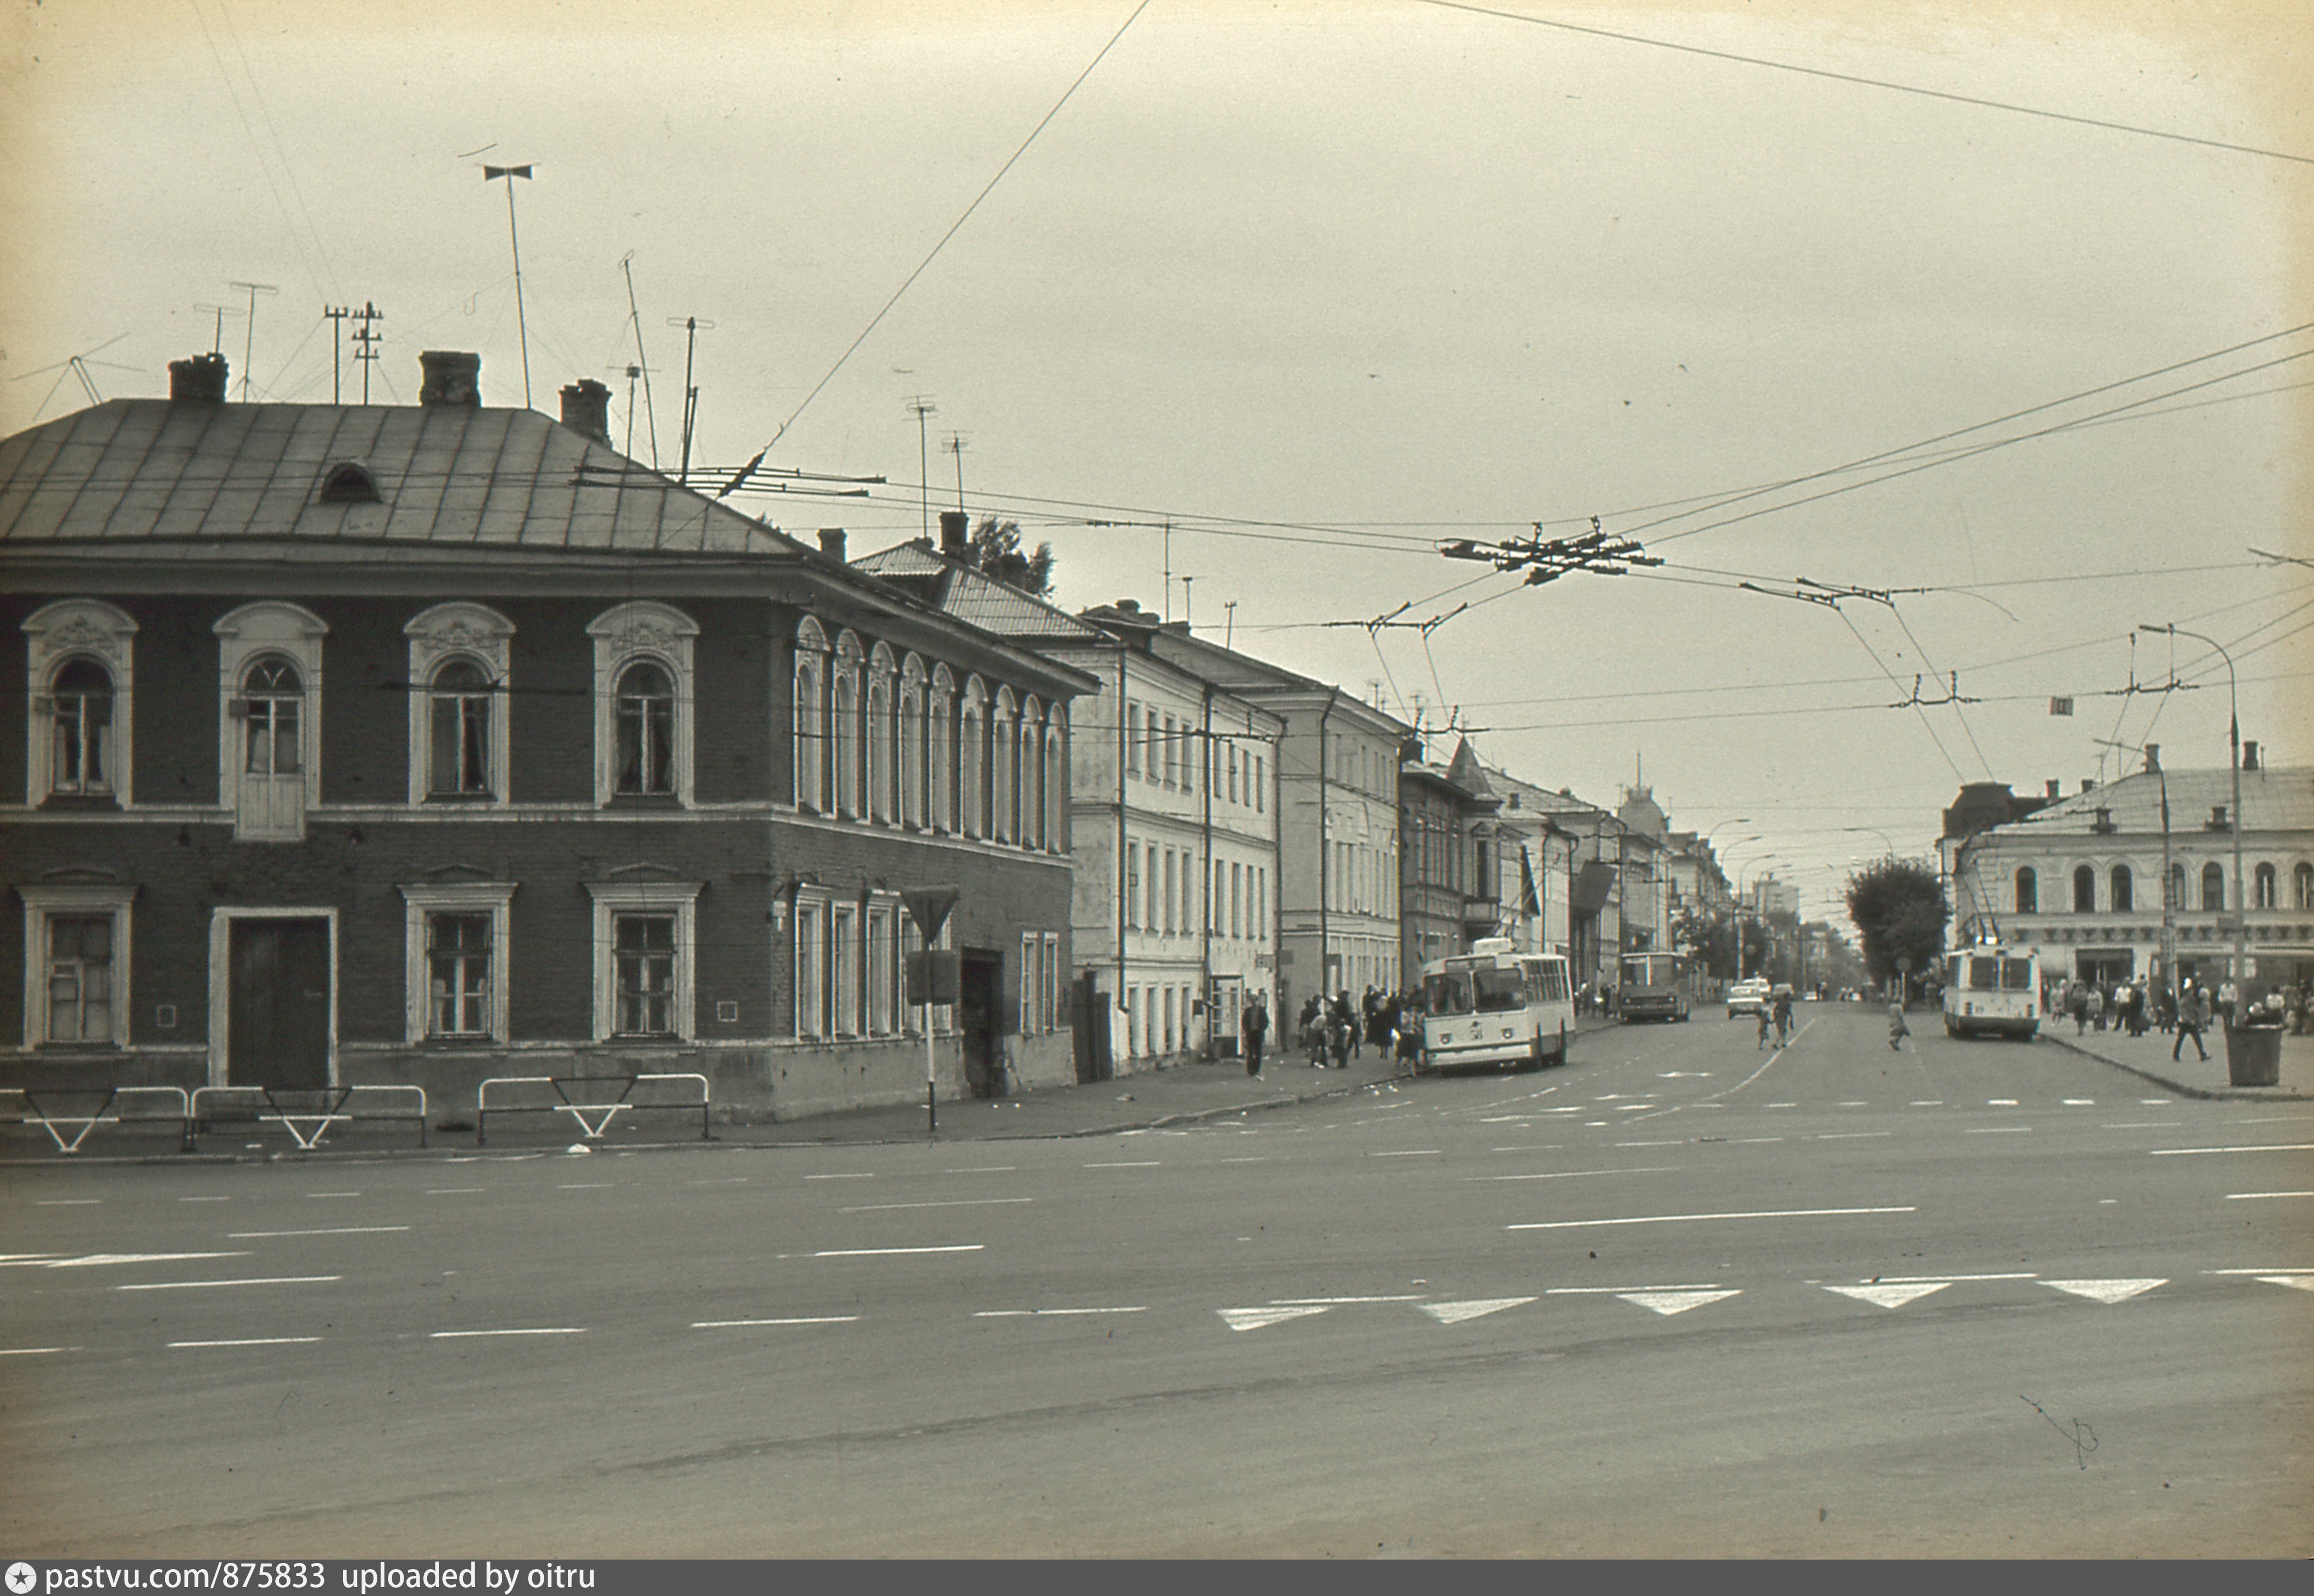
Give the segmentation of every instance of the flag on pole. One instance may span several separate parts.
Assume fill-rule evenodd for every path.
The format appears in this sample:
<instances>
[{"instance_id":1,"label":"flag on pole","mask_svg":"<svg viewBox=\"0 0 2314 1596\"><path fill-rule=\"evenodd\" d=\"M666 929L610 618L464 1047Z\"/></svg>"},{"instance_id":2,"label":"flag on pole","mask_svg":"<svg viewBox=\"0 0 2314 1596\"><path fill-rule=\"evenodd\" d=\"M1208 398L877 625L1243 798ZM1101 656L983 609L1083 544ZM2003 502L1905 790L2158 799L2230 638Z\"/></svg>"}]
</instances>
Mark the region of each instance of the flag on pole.
<instances>
[{"instance_id":1,"label":"flag on pole","mask_svg":"<svg viewBox=\"0 0 2314 1596\"><path fill-rule=\"evenodd\" d=\"M1540 899L1530 857L1523 847L1519 854L1521 871L1521 896L1519 912L1523 916L1536 917L1541 913Z\"/></svg>"},{"instance_id":2,"label":"flag on pole","mask_svg":"<svg viewBox=\"0 0 2314 1596\"><path fill-rule=\"evenodd\" d=\"M515 167L498 167L485 164L484 169L485 181L494 181L502 177L520 177L529 181L533 175L531 166L527 164Z\"/></svg>"},{"instance_id":3,"label":"flag on pole","mask_svg":"<svg viewBox=\"0 0 2314 1596\"><path fill-rule=\"evenodd\" d=\"M2049 701L2049 713L2053 716L2071 717L2074 714L2073 700L2071 696L2062 697L2053 696Z\"/></svg>"}]
</instances>

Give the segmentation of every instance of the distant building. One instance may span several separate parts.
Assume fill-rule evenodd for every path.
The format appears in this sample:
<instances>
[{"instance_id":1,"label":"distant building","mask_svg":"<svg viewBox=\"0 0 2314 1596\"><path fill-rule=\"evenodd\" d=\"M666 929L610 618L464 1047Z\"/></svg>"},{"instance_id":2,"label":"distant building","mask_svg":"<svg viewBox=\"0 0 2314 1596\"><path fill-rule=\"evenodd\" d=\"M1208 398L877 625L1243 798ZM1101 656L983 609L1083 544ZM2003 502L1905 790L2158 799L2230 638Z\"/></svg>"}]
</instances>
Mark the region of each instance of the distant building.
<instances>
[{"instance_id":1,"label":"distant building","mask_svg":"<svg viewBox=\"0 0 2314 1596\"><path fill-rule=\"evenodd\" d=\"M2036 947L2045 974L2102 982L2143 977L2159 983L2175 971L2216 984L2230 962L2234 921L2234 827L2239 824L2249 966L2243 978L2255 989L2314 977L2314 769L2263 769L2249 742L2240 780L2240 815L2232 813L2234 772L2225 768L2143 772L2035 807L2022 817L1947 841L1956 940L1965 943L1986 937Z\"/></svg>"},{"instance_id":2,"label":"distant building","mask_svg":"<svg viewBox=\"0 0 2314 1596\"><path fill-rule=\"evenodd\" d=\"M1468 739L1459 739L1452 762L1443 766L1416 759L1404 760L1400 771L1400 966L1411 980L1431 960L1469 951L1475 940L1504 930L1502 834L1496 820L1501 806Z\"/></svg>"}]
</instances>

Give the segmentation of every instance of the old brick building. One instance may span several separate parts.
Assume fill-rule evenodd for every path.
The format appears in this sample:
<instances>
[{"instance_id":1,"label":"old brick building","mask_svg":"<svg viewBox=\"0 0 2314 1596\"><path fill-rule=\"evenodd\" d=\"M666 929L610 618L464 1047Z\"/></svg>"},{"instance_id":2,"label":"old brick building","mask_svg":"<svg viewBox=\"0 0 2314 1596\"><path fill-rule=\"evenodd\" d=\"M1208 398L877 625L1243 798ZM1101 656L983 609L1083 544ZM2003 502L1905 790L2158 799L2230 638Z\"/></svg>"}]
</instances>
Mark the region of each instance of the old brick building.
<instances>
[{"instance_id":1,"label":"old brick building","mask_svg":"<svg viewBox=\"0 0 2314 1596\"><path fill-rule=\"evenodd\" d=\"M925 1050L900 974L917 938L900 895L914 887L961 889L940 940L961 955L960 1001L933 1010L942 1095L1073 1078L1065 1002L1072 882L1065 793L1069 703L1091 680L952 618L613 451L599 384L565 389L563 419L480 405L473 356L430 356L420 405L227 404L221 358L177 363L170 400L115 400L0 441L0 604L22 646L1 651L0 769L0 876L22 907L0 923L0 1080L222 1085L421 1084L442 1118L467 1115L483 1078L668 1069L702 1073L731 1112L787 1115L924 1095Z\"/></svg>"}]
</instances>

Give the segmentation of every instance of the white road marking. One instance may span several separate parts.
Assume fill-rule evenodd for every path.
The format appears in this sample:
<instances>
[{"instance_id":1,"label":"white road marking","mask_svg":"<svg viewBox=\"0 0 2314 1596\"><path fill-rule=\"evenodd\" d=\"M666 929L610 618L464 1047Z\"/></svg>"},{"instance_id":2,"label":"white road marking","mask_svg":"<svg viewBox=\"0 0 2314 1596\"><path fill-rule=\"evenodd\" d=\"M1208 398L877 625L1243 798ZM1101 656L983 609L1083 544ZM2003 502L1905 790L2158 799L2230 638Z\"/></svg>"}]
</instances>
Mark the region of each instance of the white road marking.
<instances>
[{"instance_id":1,"label":"white road marking","mask_svg":"<svg viewBox=\"0 0 2314 1596\"><path fill-rule=\"evenodd\" d=\"M1266 1157L1230 1157L1218 1160L1224 1163L1249 1163L1265 1161L1268 1161Z\"/></svg>"},{"instance_id":2,"label":"white road marking","mask_svg":"<svg viewBox=\"0 0 2314 1596\"><path fill-rule=\"evenodd\" d=\"M407 1225L384 1225L379 1226L349 1227L228 1233L227 1239L267 1239L393 1232L406 1232L411 1228Z\"/></svg>"},{"instance_id":3,"label":"white road marking","mask_svg":"<svg viewBox=\"0 0 2314 1596\"><path fill-rule=\"evenodd\" d=\"M1410 1157L1418 1156L1440 1156L1441 1150L1408 1150L1406 1151L1379 1151L1371 1153L1366 1156L1380 1158Z\"/></svg>"},{"instance_id":4,"label":"white road marking","mask_svg":"<svg viewBox=\"0 0 2314 1596\"><path fill-rule=\"evenodd\" d=\"M1835 1106L1841 1107L1867 1107L1868 1103L1862 1100L1849 1100L1840 1102Z\"/></svg>"},{"instance_id":5,"label":"white road marking","mask_svg":"<svg viewBox=\"0 0 2314 1596\"><path fill-rule=\"evenodd\" d=\"M1582 1170L1463 1177L1468 1181L1523 1181L1631 1173L1668 1172L1673 1167L1665 1166L1615 1169Z\"/></svg>"},{"instance_id":6,"label":"white road marking","mask_svg":"<svg viewBox=\"0 0 2314 1596\"><path fill-rule=\"evenodd\" d=\"M694 1328L751 1327L856 1322L860 1315L767 1318L750 1318L714 1321L696 1321L690 1326Z\"/></svg>"},{"instance_id":7,"label":"white road marking","mask_svg":"<svg viewBox=\"0 0 2314 1596\"><path fill-rule=\"evenodd\" d=\"M2314 1277L2302 1274L2291 1275L2267 1274L2255 1277L2261 1282L2314 1292Z\"/></svg>"},{"instance_id":8,"label":"white road marking","mask_svg":"<svg viewBox=\"0 0 2314 1596\"><path fill-rule=\"evenodd\" d=\"M41 1347L0 1348L0 1356L26 1355L42 1355L79 1351L80 1347L48 1346Z\"/></svg>"},{"instance_id":9,"label":"white road marking","mask_svg":"<svg viewBox=\"0 0 2314 1596\"><path fill-rule=\"evenodd\" d=\"M2166 1279L2117 1279L2067 1281L2047 1280L2043 1284L2073 1294L2108 1303L2116 1303L2166 1283Z\"/></svg>"},{"instance_id":10,"label":"white road marking","mask_svg":"<svg viewBox=\"0 0 2314 1596\"><path fill-rule=\"evenodd\" d=\"M719 1177L689 1181L687 1185L696 1186L727 1184L746 1184L749 1177L742 1176L739 1177Z\"/></svg>"},{"instance_id":11,"label":"white road marking","mask_svg":"<svg viewBox=\"0 0 2314 1596\"><path fill-rule=\"evenodd\" d=\"M806 1256L816 1257L862 1257L958 1253L985 1250L985 1244L850 1249L830 1249L818 1251Z\"/></svg>"},{"instance_id":12,"label":"white road marking","mask_svg":"<svg viewBox=\"0 0 2314 1596\"><path fill-rule=\"evenodd\" d=\"M560 1184L557 1188L561 1190L611 1189L616 1183L605 1182L603 1183L569 1183Z\"/></svg>"},{"instance_id":13,"label":"white road marking","mask_svg":"<svg viewBox=\"0 0 2314 1596\"><path fill-rule=\"evenodd\" d=\"M1621 1296L1634 1293L1692 1292L1718 1290L1716 1283L1709 1283L1642 1287L1610 1287L1547 1288L1543 1295L1602 1294Z\"/></svg>"},{"instance_id":14,"label":"white road marking","mask_svg":"<svg viewBox=\"0 0 2314 1596\"><path fill-rule=\"evenodd\" d=\"M1043 1317L1090 1316L1137 1313L1148 1310L1145 1305L1128 1306L995 1310L976 1311L972 1317L978 1318Z\"/></svg>"},{"instance_id":15,"label":"white road marking","mask_svg":"<svg viewBox=\"0 0 2314 1596\"><path fill-rule=\"evenodd\" d=\"M2269 1151L2314 1151L2314 1143L2295 1144L2265 1144L2150 1150L2151 1156L2171 1156L2193 1154L2253 1152Z\"/></svg>"},{"instance_id":16,"label":"white road marking","mask_svg":"<svg viewBox=\"0 0 2314 1596\"><path fill-rule=\"evenodd\" d=\"M2016 1107L2019 1106L2018 1099L1988 1099L1985 1106L2006 1107Z\"/></svg>"},{"instance_id":17,"label":"white road marking","mask_svg":"<svg viewBox=\"0 0 2314 1596\"><path fill-rule=\"evenodd\" d=\"M460 1188L428 1188L424 1195L465 1195L484 1193L488 1188L477 1187L462 1187Z\"/></svg>"},{"instance_id":18,"label":"white road marking","mask_svg":"<svg viewBox=\"0 0 2314 1596\"><path fill-rule=\"evenodd\" d=\"M237 1279L136 1283L118 1285L112 1289L122 1292L262 1285L284 1283L314 1283L335 1282L343 1279L339 1274L315 1276L285 1277L255 1277Z\"/></svg>"},{"instance_id":19,"label":"white road marking","mask_svg":"<svg viewBox=\"0 0 2314 1596\"><path fill-rule=\"evenodd\" d=\"M2062 1105L2069 1107L2080 1107L2095 1106L2095 1099L2082 1099L2066 1098L2062 1100Z\"/></svg>"},{"instance_id":20,"label":"white road marking","mask_svg":"<svg viewBox=\"0 0 2314 1596\"><path fill-rule=\"evenodd\" d=\"M1675 1071L1658 1073L1658 1079L1710 1078L1712 1071Z\"/></svg>"},{"instance_id":21,"label":"white road marking","mask_svg":"<svg viewBox=\"0 0 2314 1596\"><path fill-rule=\"evenodd\" d=\"M980 1167L962 1168L947 1170L946 1173L961 1174L1000 1172L1016 1172L1017 1166L997 1166L995 1167Z\"/></svg>"},{"instance_id":22,"label":"white road marking","mask_svg":"<svg viewBox=\"0 0 2314 1596\"><path fill-rule=\"evenodd\" d=\"M1942 1100L1914 1100L1907 1106L1915 1107L1940 1107L1944 1105Z\"/></svg>"},{"instance_id":23,"label":"white road marking","mask_svg":"<svg viewBox=\"0 0 2314 1596\"><path fill-rule=\"evenodd\" d=\"M430 1333L428 1338L438 1339L572 1335L586 1333L585 1327L534 1327L446 1331Z\"/></svg>"},{"instance_id":24,"label":"white road marking","mask_svg":"<svg viewBox=\"0 0 2314 1596\"><path fill-rule=\"evenodd\" d=\"M2139 1106L2173 1106L2173 1099L2166 1098L2142 1098L2138 1100Z\"/></svg>"},{"instance_id":25,"label":"white road marking","mask_svg":"<svg viewBox=\"0 0 2314 1596\"><path fill-rule=\"evenodd\" d=\"M1430 1315L1443 1325L1450 1325L1532 1302L1538 1299L1531 1296L1503 1299L1478 1300L1422 1304L1421 1310Z\"/></svg>"},{"instance_id":26,"label":"white road marking","mask_svg":"<svg viewBox=\"0 0 2314 1596\"><path fill-rule=\"evenodd\" d=\"M807 1180L843 1179L856 1178L874 1178L874 1172L845 1172L835 1173L807 1174L802 1177Z\"/></svg>"},{"instance_id":27,"label":"white road marking","mask_svg":"<svg viewBox=\"0 0 2314 1596\"><path fill-rule=\"evenodd\" d=\"M1718 1291L1663 1292L1624 1293L1618 1298L1667 1317L1741 1294L1737 1290Z\"/></svg>"},{"instance_id":28,"label":"white road marking","mask_svg":"<svg viewBox=\"0 0 2314 1596\"><path fill-rule=\"evenodd\" d=\"M839 1213L850 1213L911 1209L939 1208L988 1205L1023 1204L1032 1203L1035 1199L1024 1196L1012 1198L932 1201L849 1206L839 1209Z\"/></svg>"},{"instance_id":29,"label":"white road marking","mask_svg":"<svg viewBox=\"0 0 2314 1596\"><path fill-rule=\"evenodd\" d=\"M1856 1139L1892 1136L1894 1133L1886 1132L1876 1133L1817 1133L1809 1139L1824 1140Z\"/></svg>"},{"instance_id":30,"label":"white road marking","mask_svg":"<svg viewBox=\"0 0 2314 1596\"><path fill-rule=\"evenodd\" d=\"M1877 1276L1872 1283L1947 1283L1978 1281L2026 1280L2038 1279L2036 1272L2014 1272L2010 1273L1940 1274L1916 1276Z\"/></svg>"},{"instance_id":31,"label":"white road marking","mask_svg":"<svg viewBox=\"0 0 2314 1596\"><path fill-rule=\"evenodd\" d=\"M1771 1102L1767 1106L1770 1109L1788 1108L1794 1108L1798 1106L1797 1102Z\"/></svg>"},{"instance_id":32,"label":"white road marking","mask_svg":"<svg viewBox=\"0 0 2314 1596\"><path fill-rule=\"evenodd\" d=\"M2242 1117L2230 1122L2239 1124L2302 1122L2314 1117L2314 1115L2300 1114L2285 1114L2280 1115Z\"/></svg>"},{"instance_id":33,"label":"white road marking","mask_svg":"<svg viewBox=\"0 0 2314 1596\"><path fill-rule=\"evenodd\" d=\"M357 1191L333 1191L331 1192L316 1192L305 1194L309 1199L358 1198L362 1194Z\"/></svg>"},{"instance_id":34,"label":"white road marking","mask_svg":"<svg viewBox=\"0 0 2314 1596\"><path fill-rule=\"evenodd\" d=\"M1364 1304L1422 1301L1422 1292L1394 1295L1338 1296L1300 1299L1272 1299L1269 1305L1279 1306Z\"/></svg>"},{"instance_id":35,"label":"white road marking","mask_svg":"<svg viewBox=\"0 0 2314 1596\"><path fill-rule=\"evenodd\" d=\"M221 1196L188 1196L177 1198L180 1203L218 1203L230 1201L230 1197Z\"/></svg>"},{"instance_id":36,"label":"white road marking","mask_svg":"<svg viewBox=\"0 0 2314 1596\"><path fill-rule=\"evenodd\" d=\"M247 1249L231 1251L195 1252L156 1254L100 1254L49 1261L44 1267L61 1268L197 1260L252 1256Z\"/></svg>"},{"instance_id":37,"label":"white road marking","mask_svg":"<svg viewBox=\"0 0 2314 1596\"><path fill-rule=\"evenodd\" d=\"M2003 1127L1974 1127L1965 1129L1964 1133L1976 1134L1983 1133L2029 1133L2033 1128L2029 1126L2005 1126Z\"/></svg>"},{"instance_id":38,"label":"white road marking","mask_svg":"<svg viewBox=\"0 0 2314 1596\"><path fill-rule=\"evenodd\" d=\"M317 1336L306 1336L219 1340L180 1341L167 1343L166 1347L175 1349L261 1346L319 1343L322 1338Z\"/></svg>"},{"instance_id":39,"label":"white road marking","mask_svg":"<svg viewBox=\"0 0 2314 1596\"><path fill-rule=\"evenodd\" d=\"M1538 1221L1508 1224L1504 1228L1514 1230L1586 1228L1671 1222L1798 1217L1847 1216L1917 1212L1915 1205L1777 1211L1756 1211L1626 1217L1583 1221Z\"/></svg>"},{"instance_id":40,"label":"white road marking","mask_svg":"<svg viewBox=\"0 0 2314 1596\"><path fill-rule=\"evenodd\" d=\"M37 1200L35 1205L43 1206L99 1205L102 1199L75 1199L63 1200Z\"/></svg>"},{"instance_id":41,"label":"white road marking","mask_svg":"<svg viewBox=\"0 0 2314 1596\"><path fill-rule=\"evenodd\" d=\"M2173 1119L2160 1122L2127 1122L2105 1124L2100 1127L2106 1129L2154 1128L2175 1128L2178 1122Z\"/></svg>"},{"instance_id":42,"label":"white road marking","mask_svg":"<svg viewBox=\"0 0 2314 1596\"><path fill-rule=\"evenodd\" d=\"M2233 1268L2204 1270L2202 1274L2223 1276L2236 1276L2244 1275L2261 1276L2271 1274L2314 1275L2314 1269L2287 1266L2268 1266L2255 1268Z\"/></svg>"},{"instance_id":43,"label":"white road marking","mask_svg":"<svg viewBox=\"0 0 2314 1596\"><path fill-rule=\"evenodd\" d=\"M1729 1144L1765 1144L1781 1142L1785 1138L1778 1136L1776 1137L1764 1137L1731 1139Z\"/></svg>"},{"instance_id":44,"label":"white road marking","mask_svg":"<svg viewBox=\"0 0 2314 1596\"><path fill-rule=\"evenodd\" d=\"M1624 1149L1685 1145L1684 1139L1670 1139L1630 1142L1620 1142L1613 1144L1616 1148Z\"/></svg>"},{"instance_id":45,"label":"white road marking","mask_svg":"<svg viewBox=\"0 0 2314 1596\"><path fill-rule=\"evenodd\" d=\"M1293 1319L1323 1313L1329 1309L1322 1306L1279 1307L1216 1309L1218 1313L1233 1331L1245 1331L1264 1327Z\"/></svg>"},{"instance_id":46,"label":"white road marking","mask_svg":"<svg viewBox=\"0 0 2314 1596\"><path fill-rule=\"evenodd\" d=\"M1944 1289L1949 1282L1939 1282L1906 1284L1891 1283L1854 1286L1826 1286L1826 1290L1888 1309L1892 1309Z\"/></svg>"},{"instance_id":47,"label":"white road marking","mask_svg":"<svg viewBox=\"0 0 2314 1596\"><path fill-rule=\"evenodd\" d=\"M2226 1195L2228 1200L2241 1200L2272 1198L2295 1198L2314 1197L2314 1190L2301 1191L2250 1192Z\"/></svg>"},{"instance_id":48,"label":"white road marking","mask_svg":"<svg viewBox=\"0 0 2314 1596\"><path fill-rule=\"evenodd\" d=\"M1160 1167L1161 1160L1136 1160L1133 1161L1092 1162L1082 1164L1081 1168L1133 1168Z\"/></svg>"}]
</instances>

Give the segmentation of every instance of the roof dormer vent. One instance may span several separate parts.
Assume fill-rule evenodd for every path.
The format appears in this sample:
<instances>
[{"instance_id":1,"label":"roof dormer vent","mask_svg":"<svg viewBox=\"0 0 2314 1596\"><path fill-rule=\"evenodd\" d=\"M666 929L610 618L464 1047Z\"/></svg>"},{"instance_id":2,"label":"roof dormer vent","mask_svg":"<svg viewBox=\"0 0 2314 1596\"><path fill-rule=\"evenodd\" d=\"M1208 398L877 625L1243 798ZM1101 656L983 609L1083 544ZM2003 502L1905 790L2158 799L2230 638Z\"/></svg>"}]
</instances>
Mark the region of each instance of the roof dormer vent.
<instances>
[{"instance_id":1,"label":"roof dormer vent","mask_svg":"<svg viewBox=\"0 0 2314 1596\"><path fill-rule=\"evenodd\" d=\"M321 503L380 503L382 498L373 476L367 467L355 461L334 463L325 473L318 497Z\"/></svg>"}]
</instances>

